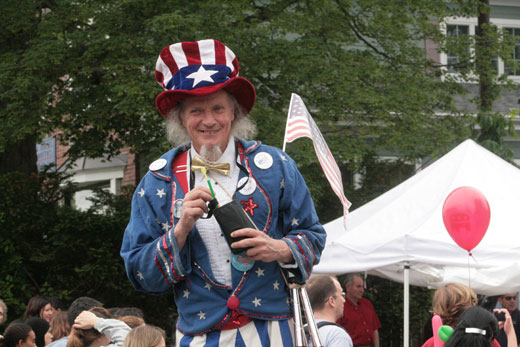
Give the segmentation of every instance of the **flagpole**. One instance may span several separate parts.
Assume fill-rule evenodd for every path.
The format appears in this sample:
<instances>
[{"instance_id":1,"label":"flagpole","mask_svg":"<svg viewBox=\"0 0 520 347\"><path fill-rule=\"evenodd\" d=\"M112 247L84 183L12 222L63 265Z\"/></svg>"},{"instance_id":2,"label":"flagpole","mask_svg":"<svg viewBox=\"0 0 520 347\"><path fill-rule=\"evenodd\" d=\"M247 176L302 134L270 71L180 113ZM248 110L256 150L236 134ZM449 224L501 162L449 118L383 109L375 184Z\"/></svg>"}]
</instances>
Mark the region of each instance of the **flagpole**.
<instances>
[{"instance_id":1,"label":"flagpole","mask_svg":"<svg viewBox=\"0 0 520 347\"><path fill-rule=\"evenodd\" d=\"M288 110L288 114L286 123L286 127L284 133L284 137L282 151L285 152L286 142L287 129L288 127L291 109L291 108L293 104L293 99L295 94L293 93L291 93L291 97L290 104Z\"/></svg>"}]
</instances>

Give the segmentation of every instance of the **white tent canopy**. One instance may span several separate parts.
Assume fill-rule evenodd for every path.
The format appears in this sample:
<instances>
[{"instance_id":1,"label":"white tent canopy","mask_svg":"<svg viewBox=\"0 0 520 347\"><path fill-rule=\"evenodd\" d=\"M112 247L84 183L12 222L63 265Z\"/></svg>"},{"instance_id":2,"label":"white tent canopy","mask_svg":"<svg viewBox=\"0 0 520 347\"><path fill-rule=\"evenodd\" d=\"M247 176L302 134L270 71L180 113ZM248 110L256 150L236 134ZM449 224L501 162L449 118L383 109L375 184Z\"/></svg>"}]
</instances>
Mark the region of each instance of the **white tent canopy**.
<instances>
[{"instance_id":1,"label":"white tent canopy","mask_svg":"<svg viewBox=\"0 0 520 347\"><path fill-rule=\"evenodd\" d=\"M343 216L324 225L328 235L326 244L320 263L314 268L313 273L338 274L361 271L402 282L404 264L410 264L409 284L436 288L450 282L468 284L479 294L496 295L520 290L520 170L472 141L466 140L444 156L406 181L349 214L347 218L347 232L343 226ZM442 219L442 206L449 193L460 186L471 186L482 192L490 204L491 214L490 223L486 234L478 246L472 251L473 257L469 257L468 252L456 245L447 232Z\"/></svg>"}]
</instances>

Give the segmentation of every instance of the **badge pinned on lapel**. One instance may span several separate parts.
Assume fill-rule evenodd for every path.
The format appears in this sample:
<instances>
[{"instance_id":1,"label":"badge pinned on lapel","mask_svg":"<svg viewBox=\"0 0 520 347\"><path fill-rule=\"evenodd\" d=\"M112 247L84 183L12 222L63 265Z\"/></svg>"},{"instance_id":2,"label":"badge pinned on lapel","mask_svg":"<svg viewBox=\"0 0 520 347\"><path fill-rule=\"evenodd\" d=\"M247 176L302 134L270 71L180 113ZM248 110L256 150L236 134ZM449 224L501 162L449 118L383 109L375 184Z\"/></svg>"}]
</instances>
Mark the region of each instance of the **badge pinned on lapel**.
<instances>
[{"instance_id":1,"label":"badge pinned on lapel","mask_svg":"<svg viewBox=\"0 0 520 347\"><path fill-rule=\"evenodd\" d=\"M177 219L181 217L182 211L183 200L179 199L174 202L173 210L173 214L174 218L178 218Z\"/></svg>"},{"instance_id":2,"label":"badge pinned on lapel","mask_svg":"<svg viewBox=\"0 0 520 347\"><path fill-rule=\"evenodd\" d=\"M239 180L237 187L242 187L239 191L240 194L245 195L250 195L256 190L257 184L256 186L256 182L253 178L245 177L244 177Z\"/></svg>"},{"instance_id":3,"label":"badge pinned on lapel","mask_svg":"<svg viewBox=\"0 0 520 347\"><path fill-rule=\"evenodd\" d=\"M247 257L247 256L244 251L244 253L238 255L236 254L232 254L231 261L232 266L237 270L243 272L250 270L254 265L255 261Z\"/></svg>"},{"instance_id":4,"label":"badge pinned on lapel","mask_svg":"<svg viewBox=\"0 0 520 347\"><path fill-rule=\"evenodd\" d=\"M272 157L269 153L265 152L260 152L255 156L254 161L255 164L258 168L263 169L268 169L272 166L273 162L273 158Z\"/></svg>"},{"instance_id":5,"label":"badge pinned on lapel","mask_svg":"<svg viewBox=\"0 0 520 347\"><path fill-rule=\"evenodd\" d=\"M167 160L165 159L159 159L157 160L156 160L149 165L149 170L152 171L156 171L160 170L166 166L167 162Z\"/></svg>"}]
</instances>

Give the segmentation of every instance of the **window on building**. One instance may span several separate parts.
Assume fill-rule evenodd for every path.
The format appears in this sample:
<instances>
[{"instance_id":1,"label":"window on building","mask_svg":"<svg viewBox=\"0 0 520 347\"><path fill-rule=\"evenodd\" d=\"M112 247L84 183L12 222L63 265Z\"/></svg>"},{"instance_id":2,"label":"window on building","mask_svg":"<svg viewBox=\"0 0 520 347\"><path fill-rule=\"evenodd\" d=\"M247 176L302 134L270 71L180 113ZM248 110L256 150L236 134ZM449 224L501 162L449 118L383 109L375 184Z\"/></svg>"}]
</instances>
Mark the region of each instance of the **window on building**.
<instances>
[{"instance_id":1,"label":"window on building","mask_svg":"<svg viewBox=\"0 0 520 347\"><path fill-rule=\"evenodd\" d=\"M509 35L513 36L516 42L515 48L512 57L514 61L516 61L517 66L516 68L508 64L504 64L504 67L505 73L511 76L520 76L520 28L505 28L505 30Z\"/></svg>"},{"instance_id":2,"label":"window on building","mask_svg":"<svg viewBox=\"0 0 520 347\"><path fill-rule=\"evenodd\" d=\"M469 35L469 25L448 24L446 28L446 33L448 37L458 38L463 35ZM459 71L458 66L460 62L460 57L453 52L447 52L447 62L448 72L454 73Z\"/></svg>"}]
</instances>

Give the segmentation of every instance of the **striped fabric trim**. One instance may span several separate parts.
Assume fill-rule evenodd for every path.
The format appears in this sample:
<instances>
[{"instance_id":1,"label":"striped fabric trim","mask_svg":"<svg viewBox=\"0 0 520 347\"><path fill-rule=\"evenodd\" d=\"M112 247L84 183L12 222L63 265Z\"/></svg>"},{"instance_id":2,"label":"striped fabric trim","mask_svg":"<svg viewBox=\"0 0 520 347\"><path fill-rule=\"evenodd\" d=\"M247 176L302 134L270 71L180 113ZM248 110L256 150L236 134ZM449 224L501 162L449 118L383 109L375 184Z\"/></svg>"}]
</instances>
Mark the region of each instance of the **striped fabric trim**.
<instances>
[{"instance_id":1,"label":"striped fabric trim","mask_svg":"<svg viewBox=\"0 0 520 347\"><path fill-rule=\"evenodd\" d=\"M203 335L191 336L182 334L178 329L176 332L176 347L215 347L219 346L232 347L254 346L271 347L293 347L293 319L279 320L255 320L237 329L212 331Z\"/></svg>"},{"instance_id":2,"label":"striped fabric trim","mask_svg":"<svg viewBox=\"0 0 520 347\"><path fill-rule=\"evenodd\" d=\"M159 268L163 275L164 276L166 272L166 274L165 279L168 284L176 283L177 281L175 280L170 272L169 268L168 261L163 252L160 245L162 240L162 238L158 240L156 248L156 264Z\"/></svg>"},{"instance_id":3,"label":"striped fabric trim","mask_svg":"<svg viewBox=\"0 0 520 347\"><path fill-rule=\"evenodd\" d=\"M286 241L290 248L296 263L301 272L304 279L309 278L310 274L310 270L308 266L308 257L304 253L304 248L301 248L299 244L296 241L296 240L290 237L284 237L283 240Z\"/></svg>"},{"instance_id":4,"label":"striped fabric trim","mask_svg":"<svg viewBox=\"0 0 520 347\"><path fill-rule=\"evenodd\" d=\"M177 247L173 240L173 229L172 229L158 240L156 247L156 264L165 277L166 282L169 284L173 284L178 282L184 277L186 272L180 260L180 255Z\"/></svg>"}]
</instances>

